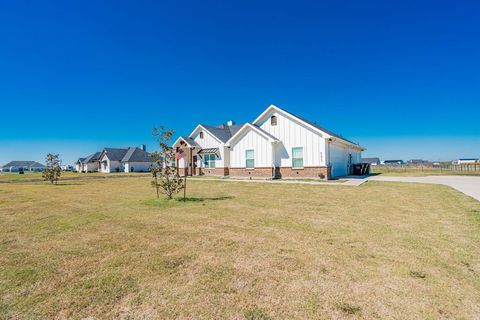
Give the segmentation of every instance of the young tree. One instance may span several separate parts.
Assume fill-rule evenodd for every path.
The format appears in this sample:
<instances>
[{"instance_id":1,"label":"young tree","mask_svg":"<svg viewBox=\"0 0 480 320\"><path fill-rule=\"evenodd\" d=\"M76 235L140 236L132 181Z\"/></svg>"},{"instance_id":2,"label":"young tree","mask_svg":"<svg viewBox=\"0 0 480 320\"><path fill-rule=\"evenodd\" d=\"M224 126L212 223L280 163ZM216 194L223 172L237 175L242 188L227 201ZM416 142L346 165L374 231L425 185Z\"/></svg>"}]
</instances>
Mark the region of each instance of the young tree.
<instances>
[{"instance_id":1,"label":"young tree","mask_svg":"<svg viewBox=\"0 0 480 320\"><path fill-rule=\"evenodd\" d=\"M181 191L185 187L184 182L179 175L176 167L174 164L176 159L175 157L176 153L174 148L170 146L174 130L165 130L164 126L160 126L152 130L152 134L159 143L160 151L153 154L156 163L150 166L150 171L152 174L153 181L151 183L156 190L157 199L158 198L160 191L166 195L168 199L172 199L174 195Z\"/></svg>"},{"instance_id":2,"label":"young tree","mask_svg":"<svg viewBox=\"0 0 480 320\"><path fill-rule=\"evenodd\" d=\"M59 156L58 154L48 154L46 157L46 170L43 171L42 177L43 177L45 181L50 181L51 184L57 184L61 174L61 170Z\"/></svg>"}]
</instances>

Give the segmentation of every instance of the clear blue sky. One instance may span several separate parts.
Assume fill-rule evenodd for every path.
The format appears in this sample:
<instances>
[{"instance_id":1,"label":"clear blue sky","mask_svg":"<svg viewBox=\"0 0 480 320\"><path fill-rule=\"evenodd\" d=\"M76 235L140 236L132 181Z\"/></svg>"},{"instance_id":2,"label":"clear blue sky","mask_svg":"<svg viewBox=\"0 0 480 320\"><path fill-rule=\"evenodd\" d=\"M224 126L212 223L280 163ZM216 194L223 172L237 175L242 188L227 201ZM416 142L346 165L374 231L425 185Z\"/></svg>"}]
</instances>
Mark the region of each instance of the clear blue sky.
<instances>
[{"instance_id":1,"label":"clear blue sky","mask_svg":"<svg viewBox=\"0 0 480 320\"><path fill-rule=\"evenodd\" d=\"M369 148L363 155L385 158L425 158L433 160L480 156L480 3L476 1L338 1L76 1L0 1L0 164L13 160L42 160L47 152L59 153L65 162L73 163L75 159L105 147L119 147L146 143L150 150L156 146L150 134L153 126L163 124L187 135L197 123L217 124L232 119L238 122L251 121L271 103L308 118Z\"/></svg>"}]
</instances>

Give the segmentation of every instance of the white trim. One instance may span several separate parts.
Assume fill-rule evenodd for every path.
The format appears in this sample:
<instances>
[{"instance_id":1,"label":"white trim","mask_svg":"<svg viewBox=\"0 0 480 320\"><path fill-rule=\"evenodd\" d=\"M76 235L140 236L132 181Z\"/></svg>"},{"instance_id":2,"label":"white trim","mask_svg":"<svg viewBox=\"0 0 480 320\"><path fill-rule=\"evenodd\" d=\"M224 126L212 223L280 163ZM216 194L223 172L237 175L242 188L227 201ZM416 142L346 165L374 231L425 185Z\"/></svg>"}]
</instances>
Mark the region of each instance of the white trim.
<instances>
[{"instance_id":1,"label":"white trim","mask_svg":"<svg viewBox=\"0 0 480 320\"><path fill-rule=\"evenodd\" d=\"M191 138L193 137L193 136L199 128L203 129L204 130L210 134L215 140L221 144L225 144L224 143L208 130L200 124L187 136Z\"/></svg>"},{"instance_id":2,"label":"white trim","mask_svg":"<svg viewBox=\"0 0 480 320\"><path fill-rule=\"evenodd\" d=\"M231 142L235 140L237 136L241 135L246 128L248 128L252 129L260 135L267 139L269 141L273 143L274 142L278 142L279 140L273 136L259 128L249 123L246 123L224 144L228 147L232 146L231 145Z\"/></svg>"},{"instance_id":3,"label":"white trim","mask_svg":"<svg viewBox=\"0 0 480 320\"><path fill-rule=\"evenodd\" d=\"M183 140L187 145L188 147L193 148L198 147L193 145L192 145L187 142L183 137L179 137L173 144L172 146L174 146L180 141L178 140Z\"/></svg>"}]
</instances>

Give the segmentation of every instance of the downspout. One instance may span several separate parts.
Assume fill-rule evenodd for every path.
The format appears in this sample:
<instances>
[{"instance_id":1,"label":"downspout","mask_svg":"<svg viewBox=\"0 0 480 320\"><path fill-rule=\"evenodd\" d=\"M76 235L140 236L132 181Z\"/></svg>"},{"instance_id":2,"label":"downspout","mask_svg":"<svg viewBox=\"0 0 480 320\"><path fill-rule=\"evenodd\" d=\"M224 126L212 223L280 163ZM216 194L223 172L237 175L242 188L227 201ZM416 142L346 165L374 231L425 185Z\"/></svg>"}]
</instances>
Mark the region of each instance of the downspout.
<instances>
[{"instance_id":1,"label":"downspout","mask_svg":"<svg viewBox=\"0 0 480 320\"><path fill-rule=\"evenodd\" d=\"M271 178L272 180L275 179L275 167L274 150L274 144L275 143L271 142L271 147L272 145L271 151L272 149L271 154L271 158L272 172L272 176Z\"/></svg>"}]
</instances>

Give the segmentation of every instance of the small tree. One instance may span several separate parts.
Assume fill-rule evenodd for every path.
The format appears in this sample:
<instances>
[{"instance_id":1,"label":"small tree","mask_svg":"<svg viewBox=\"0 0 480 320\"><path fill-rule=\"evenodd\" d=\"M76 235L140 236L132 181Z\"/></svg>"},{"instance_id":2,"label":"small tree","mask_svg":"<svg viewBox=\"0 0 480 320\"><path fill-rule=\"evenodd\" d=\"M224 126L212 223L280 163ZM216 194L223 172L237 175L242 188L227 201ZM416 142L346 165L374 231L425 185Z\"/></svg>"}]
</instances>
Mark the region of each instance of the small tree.
<instances>
[{"instance_id":1,"label":"small tree","mask_svg":"<svg viewBox=\"0 0 480 320\"><path fill-rule=\"evenodd\" d=\"M51 184L57 184L61 174L61 170L59 156L58 154L48 154L46 157L46 170L43 171L42 177L43 177L45 181L50 181Z\"/></svg>"},{"instance_id":2,"label":"small tree","mask_svg":"<svg viewBox=\"0 0 480 320\"><path fill-rule=\"evenodd\" d=\"M160 191L166 195L168 199L172 199L174 195L180 192L185 187L184 182L179 175L176 167L174 164L176 159L175 156L175 150L170 144L174 131L172 130L165 130L163 125L152 130L152 134L159 143L160 151L152 154L155 160L154 164L150 166L150 170L153 180L151 184L156 190L157 199L158 198Z\"/></svg>"}]
</instances>

